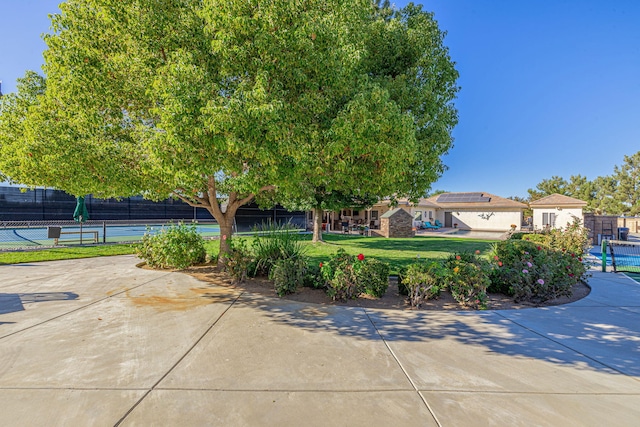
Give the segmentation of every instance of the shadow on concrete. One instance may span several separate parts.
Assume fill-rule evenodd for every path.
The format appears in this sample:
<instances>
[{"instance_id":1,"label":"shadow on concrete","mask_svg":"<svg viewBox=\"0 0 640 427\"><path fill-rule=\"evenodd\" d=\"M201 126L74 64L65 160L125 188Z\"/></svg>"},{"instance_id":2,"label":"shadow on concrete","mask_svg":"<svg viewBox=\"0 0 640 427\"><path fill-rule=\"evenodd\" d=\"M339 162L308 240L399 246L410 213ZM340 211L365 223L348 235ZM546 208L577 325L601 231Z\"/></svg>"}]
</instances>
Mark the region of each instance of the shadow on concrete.
<instances>
[{"instance_id":1,"label":"shadow on concrete","mask_svg":"<svg viewBox=\"0 0 640 427\"><path fill-rule=\"evenodd\" d=\"M70 292L45 292L41 293L0 293L0 314L3 314L25 310L24 304L52 301L70 300L74 300L78 298L78 294Z\"/></svg>"},{"instance_id":2,"label":"shadow on concrete","mask_svg":"<svg viewBox=\"0 0 640 427\"><path fill-rule=\"evenodd\" d=\"M631 318L637 314L614 308L609 309L616 314L602 313L603 317L609 319L606 323L596 324L581 319L580 314L572 311L562 313L563 309L557 309L553 312L537 309L527 309L529 316L548 316L553 320L544 322L538 327L529 327L518 324L516 319L509 319L498 312L398 312L350 307L320 306L244 295L242 302L261 310L273 321L313 332L328 332L363 340L384 340L388 342L431 342L439 340L454 340L464 345L485 347L489 352L524 358L531 358L557 364L610 373L640 376L640 364L636 363L640 355L640 331L624 326L636 324ZM569 336L561 331L572 331Z\"/></svg>"}]
</instances>

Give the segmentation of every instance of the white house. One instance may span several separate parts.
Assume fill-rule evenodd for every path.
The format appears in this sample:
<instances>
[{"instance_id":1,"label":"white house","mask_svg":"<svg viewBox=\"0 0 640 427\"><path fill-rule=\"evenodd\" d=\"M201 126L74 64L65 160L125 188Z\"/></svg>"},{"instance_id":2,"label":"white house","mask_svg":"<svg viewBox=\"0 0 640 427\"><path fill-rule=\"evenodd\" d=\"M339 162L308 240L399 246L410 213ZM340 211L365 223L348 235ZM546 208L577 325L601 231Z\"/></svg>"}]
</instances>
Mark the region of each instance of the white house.
<instances>
[{"instance_id":1,"label":"white house","mask_svg":"<svg viewBox=\"0 0 640 427\"><path fill-rule=\"evenodd\" d=\"M410 212L414 217L414 222L416 226L421 222L430 221L433 225L437 219L444 227L452 227L471 230L507 231L513 228L521 229L523 210L527 208L525 204L488 193L480 192L472 192L470 193L443 193L427 199L420 199L415 205L406 200L399 200L397 206ZM388 205L388 201L384 201L375 205L372 209L376 217L391 209Z\"/></svg>"},{"instance_id":2,"label":"white house","mask_svg":"<svg viewBox=\"0 0 640 427\"><path fill-rule=\"evenodd\" d=\"M577 218L583 222L583 209L587 204L587 202L567 196L559 194L553 194L529 203L533 213L533 228L539 230L547 228L564 228L567 224L571 224Z\"/></svg>"}]
</instances>

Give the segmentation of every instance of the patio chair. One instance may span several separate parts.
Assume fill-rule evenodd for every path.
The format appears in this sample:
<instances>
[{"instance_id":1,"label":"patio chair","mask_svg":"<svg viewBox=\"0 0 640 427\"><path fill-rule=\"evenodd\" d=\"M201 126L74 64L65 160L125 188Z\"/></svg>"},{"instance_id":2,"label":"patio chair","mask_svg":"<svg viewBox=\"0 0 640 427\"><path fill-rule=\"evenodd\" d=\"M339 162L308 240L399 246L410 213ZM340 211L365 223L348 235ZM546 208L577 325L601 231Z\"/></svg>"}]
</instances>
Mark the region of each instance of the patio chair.
<instances>
[{"instance_id":1,"label":"patio chair","mask_svg":"<svg viewBox=\"0 0 640 427\"><path fill-rule=\"evenodd\" d=\"M349 234L349 222L347 221L343 221L341 224L343 233L345 234Z\"/></svg>"},{"instance_id":2,"label":"patio chair","mask_svg":"<svg viewBox=\"0 0 640 427\"><path fill-rule=\"evenodd\" d=\"M439 227L437 228L442 228L443 226L443 225L437 218L435 221L435 226Z\"/></svg>"},{"instance_id":3,"label":"patio chair","mask_svg":"<svg viewBox=\"0 0 640 427\"><path fill-rule=\"evenodd\" d=\"M429 221L425 221L424 224L424 228L427 229L439 229L440 227L434 225Z\"/></svg>"}]
</instances>

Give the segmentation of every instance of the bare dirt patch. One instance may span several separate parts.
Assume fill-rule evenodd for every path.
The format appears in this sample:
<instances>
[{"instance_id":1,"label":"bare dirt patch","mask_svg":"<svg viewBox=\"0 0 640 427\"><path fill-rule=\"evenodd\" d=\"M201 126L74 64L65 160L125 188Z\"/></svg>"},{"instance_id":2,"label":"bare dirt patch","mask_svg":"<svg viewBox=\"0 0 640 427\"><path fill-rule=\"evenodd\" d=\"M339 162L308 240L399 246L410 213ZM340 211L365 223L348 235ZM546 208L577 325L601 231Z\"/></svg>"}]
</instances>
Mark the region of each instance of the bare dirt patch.
<instances>
[{"instance_id":1,"label":"bare dirt patch","mask_svg":"<svg viewBox=\"0 0 640 427\"><path fill-rule=\"evenodd\" d=\"M362 307L369 308L405 310L413 309L406 303L406 298L398 292L397 280L392 278L386 294L381 298L376 298L365 295L355 300L343 301L334 301L322 290L300 287L296 293L285 296L284 299L301 302L325 305ZM182 271L202 281L221 286L277 298L272 282L264 278L249 278L243 282L237 283L224 273L220 273L213 266L195 266ZM503 310L550 306L565 304L579 300L587 296L591 290L585 283L579 283L573 287L571 296L554 299L541 304L523 303L516 303L509 297L502 294L488 294L488 310ZM438 299L429 301L420 308L420 310L464 310L453 298L449 292L442 292Z\"/></svg>"}]
</instances>

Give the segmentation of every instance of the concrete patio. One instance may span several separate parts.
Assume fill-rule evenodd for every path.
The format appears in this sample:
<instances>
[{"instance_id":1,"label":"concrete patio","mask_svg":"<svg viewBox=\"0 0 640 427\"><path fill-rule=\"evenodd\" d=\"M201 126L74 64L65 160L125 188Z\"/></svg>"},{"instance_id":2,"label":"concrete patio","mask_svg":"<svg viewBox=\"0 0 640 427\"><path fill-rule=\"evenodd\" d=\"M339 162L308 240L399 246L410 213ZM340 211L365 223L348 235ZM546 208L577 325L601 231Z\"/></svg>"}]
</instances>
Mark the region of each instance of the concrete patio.
<instances>
[{"instance_id":1,"label":"concrete patio","mask_svg":"<svg viewBox=\"0 0 640 427\"><path fill-rule=\"evenodd\" d=\"M623 275L595 271L589 283L593 290L587 298L565 306L507 311L461 312L393 311L302 304L276 298L267 298L205 283L183 274L139 269L133 256L114 257L0 266L0 424L4 426L172 426L509 426L636 426L640 418L640 285Z\"/></svg>"}]
</instances>

